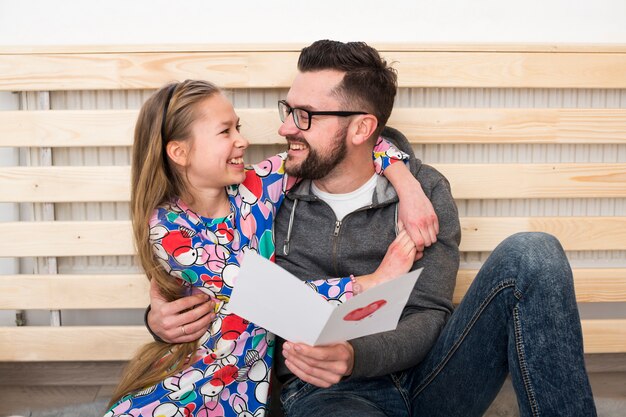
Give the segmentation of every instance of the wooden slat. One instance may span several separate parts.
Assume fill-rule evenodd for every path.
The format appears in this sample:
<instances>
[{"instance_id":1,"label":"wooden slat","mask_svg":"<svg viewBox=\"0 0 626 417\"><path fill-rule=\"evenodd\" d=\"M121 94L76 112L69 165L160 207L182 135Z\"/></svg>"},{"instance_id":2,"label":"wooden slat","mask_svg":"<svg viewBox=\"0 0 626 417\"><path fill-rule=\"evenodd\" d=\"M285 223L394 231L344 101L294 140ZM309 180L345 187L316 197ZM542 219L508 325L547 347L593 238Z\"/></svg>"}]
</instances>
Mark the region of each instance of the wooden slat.
<instances>
[{"instance_id":1,"label":"wooden slat","mask_svg":"<svg viewBox=\"0 0 626 417\"><path fill-rule=\"evenodd\" d=\"M0 146L13 147L79 147L110 146L131 146L133 141L133 131L139 110L52 110L48 111L0 111Z\"/></svg>"},{"instance_id":2,"label":"wooden slat","mask_svg":"<svg viewBox=\"0 0 626 417\"><path fill-rule=\"evenodd\" d=\"M532 108L526 109L494 108L394 108L388 124L402 132L412 143L423 144L501 144L606 144L611 143L622 144L626 143L626 109L563 109Z\"/></svg>"},{"instance_id":3,"label":"wooden slat","mask_svg":"<svg viewBox=\"0 0 626 417\"><path fill-rule=\"evenodd\" d=\"M0 275L0 309L8 310L33 309L55 310L70 309L144 309L149 303L149 286L147 278L142 274L110 275ZM581 268L573 270L577 302L626 302L626 268L601 268L587 269ZM478 271L463 269L459 271L453 302L458 304L466 292Z\"/></svg>"},{"instance_id":4,"label":"wooden slat","mask_svg":"<svg viewBox=\"0 0 626 417\"><path fill-rule=\"evenodd\" d=\"M133 255L134 251L131 233L130 221L58 221L54 222L3 222L4 239L0 239L0 257L100 256L115 255ZM541 231L553 234L559 239L565 250L575 251L582 250L626 250L626 217L466 217L461 219L462 234L461 251L491 251L505 238L517 232L528 231Z\"/></svg>"},{"instance_id":5,"label":"wooden slat","mask_svg":"<svg viewBox=\"0 0 626 417\"><path fill-rule=\"evenodd\" d=\"M51 110L53 111L0 111L0 147L77 147L132 146L134 128L139 110ZM277 109L236 109L242 120L242 132L254 145L275 144L286 144L285 139L278 135L277 131L280 124Z\"/></svg>"},{"instance_id":6,"label":"wooden slat","mask_svg":"<svg viewBox=\"0 0 626 417\"><path fill-rule=\"evenodd\" d=\"M71 416L92 416L103 413L107 403L111 396L112 392L111 386L101 386L96 384L84 385L75 384L51 386L37 386L29 383L25 386L14 385L2 387L2 402L0 402L0 416L23 416L46 415L49 410L59 410L56 415Z\"/></svg>"},{"instance_id":7,"label":"wooden slat","mask_svg":"<svg viewBox=\"0 0 626 417\"><path fill-rule=\"evenodd\" d=\"M0 362L0 389L4 389L9 386L24 385L48 386L87 385L115 385L119 380L126 362L122 361L94 362L83 361L75 362L67 362L30 362L17 364L8 362ZM611 361L608 366L614 365ZM602 365L607 366L603 360Z\"/></svg>"},{"instance_id":8,"label":"wooden slat","mask_svg":"<svg viewBox=\"0 0 626 417\"><path fill-rule=\"evenodd\" d=\"M131 359L136 350L144 344L153 340L144 326L72 326L60 327L26 326L24 327L0 327L0 361L15 361L19 362L42 361L118 361Z\"/></svg>"},{"instance_id":9,"label":"wooden slat","mask_svg":"<svg viewBox=\"0 0 626 417\"><path fill-rule=\"evenodd\" d=\"M626 268L575 268L573 271L576 294L577 301L581 303L596 302L626 302ZM457 281L453 299L454 304L458 304L467 291L477 274L479 270L471 269L460 269L457 277Z\"/></svg>"},{"instance_id":10,"label":"wooden slat","mask_svg":"<svg viewBox=\"0 0 626 417\"><path fill-rule=\"evenodd\" d=\"M0 196L0 202L124 202L130 200L130 166L108 166L58 167L22 167L0 168L0 188L3 192Z\"/></svg>"},{"instance_id":11,"label":"wooden slat","mask_svg":"<svg viewBox=\"0 0 626 417\"><path fill-rule=\"evenodd\" d=\"M593 164L572 163L568 164L434 164L447 178L451 184L453 196L458 199L556 198L626 197L626 164L609 164L603 163Z\"/></svg>"},{"instance_id":12,"label":"wooden slat","mask_svg":"<svg viewBox=\"0 0 626 417\"><path fill-rule=\"evenodd\" d=\"M0 275L0 309L37 309L52 310L75 309L145 309L149 302L149 283L147 278L144 274L93 275Z\"/></svg>"},{"instance_id":13,"label":"wooden slat","mask_svg":"<svg viewBox=\"0 0 626 417\"><path fill-rule=\"evenodd\" d=\"M450 180L454 198L459 199L504 199L527 198L613 198L626 197L626 164L576 164L433 164ZM0 202L125 202L130 200L130 168L126 166L99 166L79 167L58 166L54 167L0 167Z\"/></svg>"},{"instance_id":14,"label":"wooden slat","mask_svg":"<svg viewBox=\"0 0 626 417\"><path fill-rule=\"evenodd\" d=\"M0 54L0 90L9 91L120 89L156 88L169 81L190 78L207 79L226 88L288 88L296 72L296 64L299 53L294 51L240 52L178 52L71 54ZM514 88L622 88L626 86L626 54L621 53L469 52L446 52L382 51L382 55L398 69L398 83L400 87Z\"/></svg>"},{"instance_id":15,"label":"wooden slat","mask_svg":"<svg viewBox=\"0 0 626 417\"><path fill-rule=\"evenodd\" d=\"M399 86L404 87L487 88L622 88L626 86L626 54L550 53L498 53L478 52L474 53L454 52L391 52L383 54L390 62L398 62L394 66L398 71Z\"/></svg>"},{"instance_id":16,"label":"wooden slat","mask_svg":"<svg viewBox=\"0 0 626 417\"><path fill-rule=\"evenodd\" d=\"M565 109L435 108L395 108L388 123L403 132L413 144L500 144L626 144L626 109ZM55 110L49 111L0 111L0 147L82 147L105 146L132 146L133 132L138 110ZM277 134L280 123L276 108L260 109L236 109L242 121L242 132L254 145L271 144L284 144L286 140Z\"/></svg>"},{"instance_id":17,"label":"wooden slat","mask_svg":"<svg viewBox=\"0 0 626 417\"><path fill-rule=\"evenodd\" d=\"M31 257L86 256L131 255L135 253L132 236L130 221L57 221L55 222L11 222L3 223L4 242L0 243L0 257Z\"/></svg>"},{"instance_id":18,"label":"wooden slat","mask_svg":"<svg viewBox=\"0 0 626 417\"><path fill-rule=\"evenodd\" d=\"M295 74L298 52L219 52L179 53L174 52L158 53L94 54L49 54L27 55L0 55L0 91L82 90L141 89L157 88L172 80L197 79L207 79L222 87L229 88L273 88L289 86Z\"/></svg>"},{"instance_id":19,"label":"wooden slat","mask_svg":"<svg viewBox=\"0 0 626 417\"><path fill-rule=\"evenodd\" d=\"M505 238L517 232L524 231L550 233L559 239L565 250L575 251L584 250L626 250L626 217L596 217L461 217L462 239L460 247L460 251L491 251Z\"/></svg>"},{"instance_id":20,"label":"wooden slat","mask_svg":"<svg viewBox=\"0 0 626 417\"><path fill-rule=\"evenodd\" d=\"M104 326L34 327L0 327L0 361L30 362L35 361L118 361L130 359L138 348L152 339L143 326ZM582 320L585 353L617 353L626 351L626 320L622 319L612 320Z\"/></svg>"},{"instance_id":21,"label":"wooden slat","mask_svg":"<svg viewBox=\"0 0 626 417\"><path fill-rule=\"evenodd\" d=\"M192 52L241 51L252 52L275 51L299 51L311 43L295 42L287 43L238 43L216 44L160 44L156 45L144 44L127 44L109 45L105 44L89 45L0 45L0 54L28 54L83 53L87 54L98 53L109 53ZM519 43L441 43L429 44L410 42L373 42L368 43L379 51L404 51L421 52L425 51L486 52L576 52L599 53L626 53L626 44L615 44L611 43L601 44L581 44L569 43L565 44Z\"/></svg>"},{"instance_id":22,"label":"wooden slat","mask_svg":"<svg viewBox=\"0 0 626 417\"><path fill-rule=\"evenodd\" d=\"M601 320L581 320L583 332L584 342L584 351L589 354L598 353L615 353L626 352L626 319L605 319Z\"/></svg>"}]
</instances>

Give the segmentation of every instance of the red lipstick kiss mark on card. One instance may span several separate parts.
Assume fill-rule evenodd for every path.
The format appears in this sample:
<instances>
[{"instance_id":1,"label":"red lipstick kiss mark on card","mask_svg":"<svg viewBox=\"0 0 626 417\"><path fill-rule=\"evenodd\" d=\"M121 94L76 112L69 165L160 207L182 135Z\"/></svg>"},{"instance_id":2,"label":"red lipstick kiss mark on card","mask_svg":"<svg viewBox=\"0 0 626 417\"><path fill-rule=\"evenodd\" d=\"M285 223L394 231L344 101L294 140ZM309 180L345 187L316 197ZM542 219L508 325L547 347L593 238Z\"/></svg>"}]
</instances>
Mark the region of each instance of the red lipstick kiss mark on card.
<instances>
[{"instance_id":1,"label":"red lipstick kiss mark on card","mask_svg":"<svg viewBox=\"0 0 626 417\"><path fill-rule=\"evenodd\" d=\"M345 316L344 316L343 320L348 321L359 321L371 315L386 304L388 302L385 300L379 300L374 302L373 302L366 306L361 308L358 308L350 312Z\"/></svg>"}]
</instances>

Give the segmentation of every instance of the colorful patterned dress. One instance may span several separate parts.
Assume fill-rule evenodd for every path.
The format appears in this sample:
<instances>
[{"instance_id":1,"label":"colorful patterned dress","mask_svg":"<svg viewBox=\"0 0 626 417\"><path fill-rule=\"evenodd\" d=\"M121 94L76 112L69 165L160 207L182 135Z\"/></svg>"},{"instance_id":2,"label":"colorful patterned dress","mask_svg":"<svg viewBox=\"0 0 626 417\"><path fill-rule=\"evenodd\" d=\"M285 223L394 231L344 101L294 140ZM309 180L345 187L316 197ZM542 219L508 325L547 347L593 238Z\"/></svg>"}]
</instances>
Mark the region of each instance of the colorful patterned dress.
<instances>
[{"instance_id":1,"label":"colorful patterned dress","mask_svg":"<svg viewBox=\"0 0 626 417\"><path fill-rule=\"evenodd\" d=\"M228 217L211 219L197 215L180 199L156 209L150 221L150 237L154 252L165 269L192 292L203 291L216 301L217 317L200 341L190 366L177 374L141 391L125 396L109 410L105 417L148 416L154 417L223 416L264 416L268 408L269 384L274 349L274 335L228 311L228 302L242 260L247 251L253 251L273 261L275 257L273 221L286 193L295 182L284 173L285 152L246 169L245 181L227 188L231 212ZM320 280L309 283L326 299L341 302L351 295L351 283L349 277L337 279ZM380 173L390 164L406 157L387 142L379 140L374 153L376 169Z\"/></svg>"}]
</instances>

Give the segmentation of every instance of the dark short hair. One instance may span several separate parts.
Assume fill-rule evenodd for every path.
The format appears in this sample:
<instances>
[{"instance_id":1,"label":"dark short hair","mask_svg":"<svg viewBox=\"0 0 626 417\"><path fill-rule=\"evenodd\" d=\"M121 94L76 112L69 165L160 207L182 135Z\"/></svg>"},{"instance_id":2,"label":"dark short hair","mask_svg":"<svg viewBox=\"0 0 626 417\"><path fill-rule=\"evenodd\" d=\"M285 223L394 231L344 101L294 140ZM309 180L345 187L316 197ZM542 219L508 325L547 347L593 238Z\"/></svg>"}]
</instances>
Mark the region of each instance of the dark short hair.
<instances>
[{"instance_id":1,"label":"dark short hair","mask_svg":"<svg viewBox=\"0 0 626 417\"><path fill-rule=\"evenodd\" d=\"M333 70L345 72L345 76L334 92L347 107L343 110L354 111L365 111L377 117L378 127L375 132L375 136L379 135L387 122L392 110L397 88L397 74L380 55L377 50L363 42L350 42L346 43L328 40L320 40L302 49L298 62L298 71L303 72L311 72L325 70Z\"/></svg>"}]
</instances>

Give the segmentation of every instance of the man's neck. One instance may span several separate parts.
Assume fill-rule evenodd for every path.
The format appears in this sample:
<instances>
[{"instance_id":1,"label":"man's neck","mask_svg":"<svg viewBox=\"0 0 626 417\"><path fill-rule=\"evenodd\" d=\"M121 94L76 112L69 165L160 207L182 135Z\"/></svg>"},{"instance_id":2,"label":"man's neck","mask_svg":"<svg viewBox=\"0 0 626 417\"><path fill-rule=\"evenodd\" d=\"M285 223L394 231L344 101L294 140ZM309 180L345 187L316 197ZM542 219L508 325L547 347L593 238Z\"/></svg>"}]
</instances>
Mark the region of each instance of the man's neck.
<instances>
[{"instance_id":1,"label":"man's neck","mask_svg":"<svg viewBox=\"0 0 626 417\"><path fill-rule=\"evenodd\" d=\"M325 177L313 181L316 187L325 192L335 194L343 194L352 192L362 186L374 175L375 171L374 165L372 161L370 152L367 160L360 158L345 159L329 173Z\"/></svg>"}]
</instances>

